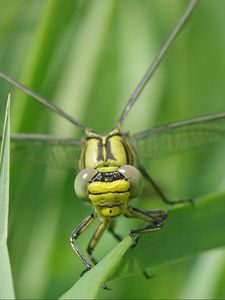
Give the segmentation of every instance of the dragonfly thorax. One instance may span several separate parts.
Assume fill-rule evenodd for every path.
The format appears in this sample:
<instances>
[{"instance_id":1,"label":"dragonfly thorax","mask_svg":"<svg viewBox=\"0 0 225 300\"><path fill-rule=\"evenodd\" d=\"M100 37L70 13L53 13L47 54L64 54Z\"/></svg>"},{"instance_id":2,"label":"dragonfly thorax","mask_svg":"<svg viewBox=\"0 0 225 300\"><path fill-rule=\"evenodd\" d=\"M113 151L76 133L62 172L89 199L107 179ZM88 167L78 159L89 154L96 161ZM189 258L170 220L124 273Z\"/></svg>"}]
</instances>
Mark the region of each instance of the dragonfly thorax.
<instances>
[{"instance_id":1,"label":"dragonfly thorax","mask_svg":"<svg viewBox=\"0 0 225 300\"><path fill-rule=\"evenodd\" d=\"M98 135L92 132L88 132L87 136L83 139L83 143L79 162L79 166L80 170L87 168L96 168L116 166L119 167L123 165L135 165L136 157L134 152L129 142L129 139L127 135L122 135L116 130L112 130L108 135L104 136Z\"/></svg>"}]
</instances>

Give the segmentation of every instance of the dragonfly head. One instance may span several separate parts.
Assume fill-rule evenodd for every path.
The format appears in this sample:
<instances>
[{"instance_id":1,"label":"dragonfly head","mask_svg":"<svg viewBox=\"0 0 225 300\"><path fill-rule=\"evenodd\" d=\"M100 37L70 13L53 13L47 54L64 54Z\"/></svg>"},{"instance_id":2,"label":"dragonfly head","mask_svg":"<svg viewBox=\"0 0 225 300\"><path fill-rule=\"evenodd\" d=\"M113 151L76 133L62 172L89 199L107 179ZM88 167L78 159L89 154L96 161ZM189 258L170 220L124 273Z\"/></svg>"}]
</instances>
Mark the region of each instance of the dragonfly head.
<instances>
[{"instance_id":1,"label":"dragonfly head","mask_svg":"<svg viewBox=\"0 0 225 300\"><path fill-rule=\"evenodd\" d=\"M130 165L126 165L119 167L105 167L96 169L88 168L84 169L77 174L74 185L75 191L78 197L84 200L88 200L94 206L99 208L98 211L104 216L116 216L122 213L127 205L128 201L132 199L137 197L140 192L142 188L142 176L137 168Z\"/></svg>"}]
</instances>

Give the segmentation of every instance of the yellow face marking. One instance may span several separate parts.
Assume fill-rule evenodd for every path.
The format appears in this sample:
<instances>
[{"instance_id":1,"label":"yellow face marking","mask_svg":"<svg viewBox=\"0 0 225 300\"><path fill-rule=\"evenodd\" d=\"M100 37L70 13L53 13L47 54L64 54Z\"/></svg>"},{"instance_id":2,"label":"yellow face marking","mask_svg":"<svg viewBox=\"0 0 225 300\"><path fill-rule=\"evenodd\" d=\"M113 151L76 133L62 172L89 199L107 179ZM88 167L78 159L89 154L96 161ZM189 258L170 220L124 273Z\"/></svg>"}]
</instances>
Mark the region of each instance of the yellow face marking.
<instances>
[{"instance_id":1,"label":"yellow face marking","mask_svg":"<svg viewBox=\"0 0 225 300\"><path fill-rule=\"evenodd\" d=\"M130 192L117 193L115 192L113 193L109 192L111 193L97 194L99 195L89 194L89 198L94 206L110 206L123 204L128 203L128 202L130 199Z\"/></svg>"},{"instance_id":2,"label":"yellow face marking","mask_svg":"<svg viewBox=\"0 0 225 300\"><path fill-rule=\"evenodd\" d=\"M109 172L114 172L118 170L118 169L117 165L116 167L112 166L108 167L105 167L97 168L97 171L102 173Z\"/></svg>"},{"instance_id":3,"label":"yellow face marking","mask_svg":"<svg viewBox=\"0 0 225 300\"><path fill-rule=\"evenodd\" d=\"M112 192L125 192L129 190L130 186L129 182L124 180L115 180L117 181L109 182L93 182L89 184L88 188L88 192L92 194L96 194Z\"/></svg>"},{"instance_id":4,"label":"yellow face marking","mask_svg":"<svg viewBox=\"0 0 225 300\"><path fill-rule=\"evenodd\" d=\"M119 215L123 213L124 211L124 207L122 206L116 206L112 207L103 207L98 209L99 212L102 216L107 217L114 217Z\"/></svg>"}]
</instances>

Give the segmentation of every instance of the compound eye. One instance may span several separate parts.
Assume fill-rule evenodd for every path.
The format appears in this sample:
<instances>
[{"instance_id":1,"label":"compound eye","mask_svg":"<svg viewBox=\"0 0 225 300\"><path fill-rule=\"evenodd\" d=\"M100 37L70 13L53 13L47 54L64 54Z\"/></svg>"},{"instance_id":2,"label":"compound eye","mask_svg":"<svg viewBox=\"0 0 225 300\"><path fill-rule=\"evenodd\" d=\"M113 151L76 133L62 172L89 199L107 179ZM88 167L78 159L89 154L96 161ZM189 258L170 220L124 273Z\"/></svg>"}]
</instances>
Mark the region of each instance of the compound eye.
<instances>
[{"instance_id":1,"label":"compound eye","mask_svg":"<svg viewBox=\"0 0 225 300\"><path fill-rule=\"evenodd\" d=\"M78 174L75 179L74 186L75 192L78 197L82 199L83 199L87 198L88 194L88 185L93 178L98 172L94 169L90 168L86 168L86 169L81 170Z\"/></svg>"},{"instance_id":2,"label":"compound eye","mask_svg":"<svg viewBox=\"0 0 225 300\"><path fill-rule=\"evenodd\" d=\"M123 165L125 166L121 166L118 170L118 172L120 172L130 184L131 198L136 198L141 191L143 186L143 179L141 174L138 169L130 165Z\"/></svg>"}]
</instances>

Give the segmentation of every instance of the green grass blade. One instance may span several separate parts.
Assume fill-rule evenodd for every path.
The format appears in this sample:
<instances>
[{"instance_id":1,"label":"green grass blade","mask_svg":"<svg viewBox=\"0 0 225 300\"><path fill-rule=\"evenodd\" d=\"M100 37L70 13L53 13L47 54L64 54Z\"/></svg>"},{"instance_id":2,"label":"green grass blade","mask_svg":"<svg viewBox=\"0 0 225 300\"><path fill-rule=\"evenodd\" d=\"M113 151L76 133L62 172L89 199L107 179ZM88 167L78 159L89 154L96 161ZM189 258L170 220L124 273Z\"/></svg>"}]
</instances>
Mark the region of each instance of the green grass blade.
<instances>
[{"instance_id":1,"label":"green grass blade","mask_svg":"<svg viewBox=\"0 0 225 300\"><path fill-rule=\"evenodd\" d=\"M224 248L220 248L203 254L198 258L187 279L187 283L181 293L179 299L215 299L215 292L219 281L224 269L225 261L225 253Z\"/></svg>"},{"instance_id":2,"label":"green grass blade","mask_svg":"<svg viewBox=\"0 0 225 300\"><path fill-rule=\"evenodd\" d=\"M1 242L0 251L0 266L1 270L0 275L0 299L15 299L13 284L13 280L12 279L10 263L7 245Z\"/></svg>"},{"instance_id":3,"label":"green grass blade","mask_svg":"<svg viewBox=\"0 0 225 300\"><path fill-rule=\"evenodd\" d=\"M10 135L10 94L8 98L5 118L3 136L1 148L0 165L0 270L1 268L0 277L0 299L15 299L14 293L13 282L12 278L9 258L7 246L8 217L9 197L9 157Z\"/></svg>"},{"instance_id":4,"label":"green grass blade","mask_svg":"<svg viewBox=\"0 0 225 300\"><path fill-rule=\"evenodd\" d=\"M225 230L225 220L224 216L225 206L225 194L206 196L198 199L197 204L193 207L189 205L182 206L169 212L169 218L166 223L165 228L160 232L142 236L137 246L134 250L129 247L131 243L129 237L126 238L103 259L96 267L77 282L67 293L63 295L62 299L94 299L103 282L106 282L111 276L113 279L130 275L143 271L145 269L172 262L179 259L183 259L200 253L212 249L225 246L224 232ZM123 258L118 268L117 267L122 257Z\"/></svg>"},{"instance_id":5,"label":"green grass blade","mask_svg":"<svg viewBox=\"0 0 225 300\"><path fill-rule=\"evenodd\" d=\"M140 272L145 269L154 267L163 264L193 256L205 251L216 248L225 246L225 240L224 236L225 228L225 220L224 216L225 206L225 193L206 196L197 199L195 206L185 205L170 211L168 219L162 231L144 235L141 237L137 246L134 250L129 250L124 257L122 262L113 276L115 278L131 275Z\"/></svg>"},{"instance_id":6,"label":"green grass blade","mask_svg":"<svg viewBox=\"0 0 225 300\"><path fill-rule=\"evenodd\" d=\"M118 265L119 262L125 253L131 246L131 241L130 237L126 237L123 241L108 254L101 262L84 276L67 292L60 299L95 299L97 294L103 283L107 281L111 275Z\"/></svg>"},{"instance_id":7,"label":"green grass blade","mask_svg":"<svg viewBox=\"0 0 225 300\"><path fill-rule=\"evenodd\" d=\"M2 143L1 147L0 162L0 197L1 201L0 212L1 212L0 217L0 241L4 240L4 242L7 238L8 218L8 210L9 188L9 156L10 130L10 126L9 121L10 123L9 108L9 100L7 104L4 125Z\"/></svg>"}]
</instances>

